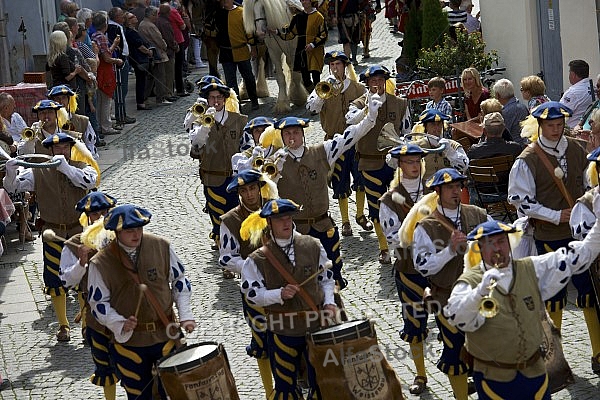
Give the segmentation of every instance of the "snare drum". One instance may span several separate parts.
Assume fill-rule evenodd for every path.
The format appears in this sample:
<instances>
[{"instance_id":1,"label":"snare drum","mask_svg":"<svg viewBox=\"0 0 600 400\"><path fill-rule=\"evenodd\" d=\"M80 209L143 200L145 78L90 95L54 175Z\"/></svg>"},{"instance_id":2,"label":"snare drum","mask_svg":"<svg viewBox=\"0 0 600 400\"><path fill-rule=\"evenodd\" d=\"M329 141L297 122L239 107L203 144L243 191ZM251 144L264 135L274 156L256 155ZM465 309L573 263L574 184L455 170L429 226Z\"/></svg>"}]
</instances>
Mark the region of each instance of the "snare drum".
<instances>
[{"instance_id":1,"label":"snare drum","mask_svg":"<svg viewBox=\"0 0 600 400\"><path fill-rule=\"evenodd\" d=\"M314 344L322 345L325 344L334 344L341 343L347 340L356 339L366 337L374 337L375 333L372 325L369 320L354 320L320 330L311 334L311 339Z\"/></svg>"},{"instance_id":2,"label":"snare drum","mask_svg":"<svg viewBox=\"0 0 600 400\"><path fill-rule=\"evenodd\" d=\"M168 395L172 399L190 400L212 398L223 398L235 400L240 400L230 368L226 354L223 346L215 342L204 342L182 348L160 360L157 367L160 378Z\"/></svg>"}]
</instances>

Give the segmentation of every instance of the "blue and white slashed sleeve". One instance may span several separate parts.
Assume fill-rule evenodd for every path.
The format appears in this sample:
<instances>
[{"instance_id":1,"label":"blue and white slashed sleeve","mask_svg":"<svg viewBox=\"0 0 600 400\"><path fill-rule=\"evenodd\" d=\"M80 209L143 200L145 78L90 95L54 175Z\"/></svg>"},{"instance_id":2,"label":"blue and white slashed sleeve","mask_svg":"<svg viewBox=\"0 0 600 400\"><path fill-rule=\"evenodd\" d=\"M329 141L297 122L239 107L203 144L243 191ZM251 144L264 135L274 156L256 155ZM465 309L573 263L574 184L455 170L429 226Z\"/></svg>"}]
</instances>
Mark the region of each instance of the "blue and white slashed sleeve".
<instances>
[{"instance_id":1,"label":"blue and white slashed sleeve","mask_svg":"<svg viewBox=\"0 0 600 400\"><path fill-rule=\"evenodd\" d=\"M177 307L180 322L181 321L194 320L190 305L192 287L190 282L187 278L185 272L185 268L181 261L176 254L171 244L169 249L170 253L170 274L169 279L171 286L173 299Z\"/></svg>"},{"instance_id":2,"label":"blue and white slashed sleeve","mask_svg":"<svg viewBox=\"0 0 600 400\"><path fill-rule=\"evenodd\" d=\"M240 275L245 261L240 254L240 245L235 234L234 236L225 223L222 222L220 226L220 233L219 264L220 266Z\"/></svg>"}]
</instances>

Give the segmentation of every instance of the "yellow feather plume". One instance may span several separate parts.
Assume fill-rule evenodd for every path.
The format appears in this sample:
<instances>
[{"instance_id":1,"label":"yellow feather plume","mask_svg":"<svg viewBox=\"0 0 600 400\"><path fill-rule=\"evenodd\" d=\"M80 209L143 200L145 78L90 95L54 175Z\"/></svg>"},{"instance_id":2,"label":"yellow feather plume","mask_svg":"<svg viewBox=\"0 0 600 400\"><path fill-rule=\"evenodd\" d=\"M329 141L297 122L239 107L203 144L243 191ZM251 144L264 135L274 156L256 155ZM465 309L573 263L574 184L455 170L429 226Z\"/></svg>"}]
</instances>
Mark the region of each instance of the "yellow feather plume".
<instances>
[{"instance_id":1,"label":"yellow feather plume","mask_svg":"<svg viewBox=\"0 0 600 400\"><path fill-rule=\"evenodd\" d=\"M593 187L598 186L599 183L597 166L597 162L590 162L590 163L586 171L590 185Z\"/></svg>"},{"instance_id":2,"label":"yellow feather plume","mask_svg":"<svg viewBox=\"0 0 600 400\"><path fill-rule=\"evenodd\" d=\"M228 98L226 99L225 104L225 109L229 112L233 112L238 113L240 112L239 107L239 101L237 95L233 89L230 89L230 94Z\"/></svg>"},{"instance_id":3,"label":"yellow feather plume","mask_svg":"<svg viewBox=\"0 0 600 400\"><path fill-rule=\"evenodd\" d=\"M78 107L78 101L77 99L78 95L77 93L74 95L69 97L69 110L71 113L75 113Z\"/></svg>"},{"instance_id":4,"label":"yellow feather plume","mask_svg":"<svg viewBox=\"0 0 600 400\"><path fill-rule=\"evenodd\" d=\"M522 128L521 133L521 137L527 138L532 142L537 141L539 136L539 126L537 118L530 115L524 120L520 124Z\"/></svg>"},{"instance_id":5,"label":"yellow feather plume","mask_svg":"<svg viewBox=\"0 0 600 400\"><path fill-rule=\"evenodd\" d=\"M104 229L104 217L101 217L83 231L81 238L82 243L88 247L96 250L100 250L105 247L113 240L116 238L115 232Z\"/></svg>"},{"instance_id":6,"label":"yellow feather plume","mask_svg":"<svg viewBox=\"0 0 600 400\"><path fill-rule=\"evenodd\" d=\"M353 65L352 64L348 64L348 65L346 68L347 76L351 81L358 82L358 79Z\"/></svg>"},{"instance_id":7,"label":"yellow feather plume","mask_svg":"<svg viewBox=\"0 0 600 400\"><path fill-rule=\"evenodd\" d=\"M89 220L87 215L84 211L80 216L79 218L79 222L81 226L85 229L89 224Z\"/></svg>"},{"instance_id":8,"label":"yellow feather plume","mask_svg":"<svg viewBox=\"0 0 600 400\"><path fill-rule=\"evenodd\" d=\"M398 186L402 181L402 175L403 177L402 170L399 168L397 168L394 174L394 176L392 181L390 184L390 188L394 188Z\"/></svg>"},{"instance_id":9,"label":"yellow feather plume","mask_svg":"<svg viewBox=\"0 0 600 400\"><path fill-rule=\"evenodd\" d=\"M57 110L57 122L59 127L62 127L70 120L69 115L66 109L65 108L61 108Z\"/></svg>"},{"instance_id":10,"label":"yellow feather plume","mask_svg":"<svg viewBox=\"0 0 600 400\"><path fill-rule=\"evenodd\" d=\"M247 240L249 239L252 245L257 246L261 243L262 236L264 231L268 226L267 221L265 218L260 217L260 211L256 211L248 216L242 223L240 230L240 236L242 240Z\"/></svg>"},{"instance_id":11,"label":"yellow feather plume","mask_svg":"<svg viewBox=\"0 0 600 400\"><path fill-rule=\"evenodd\" d=\"M266 184L261 186L261 195L264 201L268 200L275 199L279 198L278 191L276 183L272 181L267 173L263 173L262 178Z\"/></svg>"},{"instance_id":12,"label":"yellow feather plume","mask_svg":"<svg viewBox=\"0 0 600 400\"><path fill-rule=\"evenodd\" d=\"M464 270L466 271L470 269L478 267L482 260L480 247L478 241L475 241L469 244L469 250L465 253L464 258ZM516 232L508 234L509 241L511 249L515 249L518 245L522 237L523 233L521 230L517 230Z\"/></svg>"},{"instance_id":13,"label":"yellow feather plume","mask_svg":"<svg viewBox=\"0 0 600 400\"><path fill-rule=\"evenodd\" d=\"M394 78L390 78L386 80L386 89L385 91L386 93L391 95L395 95L396 87L396 82Z\"/></svg>"},{"instance_id":14,"label":"yellow feather plume","mask_svg":"<svg viewBox=\"0 0 600 400\"><path fill-rule=\"evenodd\" d=\"M264 148L271 146L276 150L285 147L282 139L280 130L277 129L272 126L268 126L263 132L260 136L259 141L260 145Z\"/></svg>"},{"instance_id":15,"label":"yellow feather plume","mask_svg":"<svg viewBox=\"0 0 600 400\"><path fill-rule=\"evenodd\" d=\"M71 148L71 160L79 162L83 162L93 167L97 171L97 176L96 187L99 187L101 179L101 172L98 164L94 158L89 150L83 142L76 140L75 144Z\"/></svg>"},{"instance_id":16,"label":"yellow feather plume","mask_svg":"<svg viewBox=\"0 0 600 400\"><path fill-rule=\"evenodd\" d=\"M411 131L411 133L425 133L425 129L423 124L419 122L417 123L415 123Z\"/></svg>"},{"instance_id":17,"label":"yellow feather plume","mask_svg":"<svg viewBox=\"0 0 600 400\"><path fill-rule=\"evenodd\" d=\"M430 213L437 208L439 197L436 192L431 192L420 199L411 209L407 215L400 228L398 233L400 242L400 246L406 248L412 245L414 235L414 231L417 223L424 219Z\"/></svg>"}]
</instances>

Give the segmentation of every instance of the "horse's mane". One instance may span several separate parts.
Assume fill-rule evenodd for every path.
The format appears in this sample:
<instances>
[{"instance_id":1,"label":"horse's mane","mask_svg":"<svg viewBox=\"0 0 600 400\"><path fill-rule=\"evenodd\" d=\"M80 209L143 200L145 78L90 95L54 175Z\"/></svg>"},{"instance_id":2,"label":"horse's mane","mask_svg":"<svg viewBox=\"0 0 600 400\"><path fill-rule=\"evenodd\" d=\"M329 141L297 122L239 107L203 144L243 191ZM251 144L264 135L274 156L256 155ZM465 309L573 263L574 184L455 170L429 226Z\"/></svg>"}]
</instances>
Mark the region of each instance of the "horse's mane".
<instances>
[{"instance_id":1,"label":"horse's mane","mask_svg":"<svg viewBox=\"0 0 600 400\"><path fill-rule=\"evenodd\" d=\"M289 10L288 6L285 0L260 0L263 4L267 21L267 26L274 29L281 28L290 23L291 18L291 14Z\"/></svg>"}]
</instances>

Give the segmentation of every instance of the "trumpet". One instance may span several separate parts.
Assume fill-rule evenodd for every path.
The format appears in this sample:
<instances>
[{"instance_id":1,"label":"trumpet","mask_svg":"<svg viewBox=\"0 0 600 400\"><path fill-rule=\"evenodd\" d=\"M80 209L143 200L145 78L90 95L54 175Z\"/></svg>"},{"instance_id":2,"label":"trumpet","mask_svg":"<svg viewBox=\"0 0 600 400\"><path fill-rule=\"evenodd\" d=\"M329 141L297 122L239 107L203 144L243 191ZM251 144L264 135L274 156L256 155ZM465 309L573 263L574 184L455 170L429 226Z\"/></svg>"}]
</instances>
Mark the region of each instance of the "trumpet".
<instances>
[{"instance_id":1,"label":"trumpet","mask_svg":"<svg viewBox=\"0 0 600 400\"><path fill-rule=\"evenodd\" d=\"M211 114L202 114L196 118L196 122L197 122L201 125L209 128L213 126L215 122L215 117Z\"/></svg>"},{"instance_id":2,"label":"trumpet","mask_svg":"<svg viewBox=\"0 0 600 400\"><path fill-rule=\"evenodd\" d=\"M491 296L493 290L497 283L493 278L489 287L490 291L488 294L481 299L479 307L479 313L486 318L493 318L498 314L499 310L499 304L497 300Z\"/></svg>"},{"instance_id":3,"label":"trumpet","mask_svg":"<svg viewBox=\"0 0 600 400\"><path fill-rule=\"evenodd\" d=\"M25 141L29 141L34 140L37 135L42 131L44 124L43 120L38 124L34 124L31 128L29 127L24 128L21 132L21 138Z\"/></svg>"},{"instance_id":4,"label":"trumpet","mask_svg":"<svg viewBox=\"0 0 600 400\"><path fill-rule=\"evenodd\" d=\"M270 179L274 179L280 172L277 165L280 159L287 156L287 151L288 147L287 146L283 148L285 153L277 155L274 159L272 156L262 159L263 163L260 168L260 172L267 174Z\"/></svg>"},{"instance_id":5,"label":"trumpet","mask_svg":"<svg viewBox=\"0 0 600 400\"><path fill-rule=\"evenodd\" d=\"M207 109L206 105L202 103L195 103L190 107L189 111L197 118L199 118L203 115L204 115Z\"/></svg>"},{"instance_id":6,"label":"trumpet","mask_svg":"<svg viewBox=\"0 0 600 400\"><path fill-rule=\"evenodd\" d=\"M252 162L252 165L254 169L261 170L264 165L265 165L265 161L264 157L255 157Z\"/></svg>"},{"instance_id":7,"label":"trumpet","mask_svg":"<svg viewBox=\"0 0 600 400\"><path fill-rule=\"evenodd\" d=\"M322 99L326 99L337 96L340 94L343 88L343 82L333 77L330 77L324 81L318 83L315 87L315 91L318 96Z\"/></svg>"}]
</instances>

